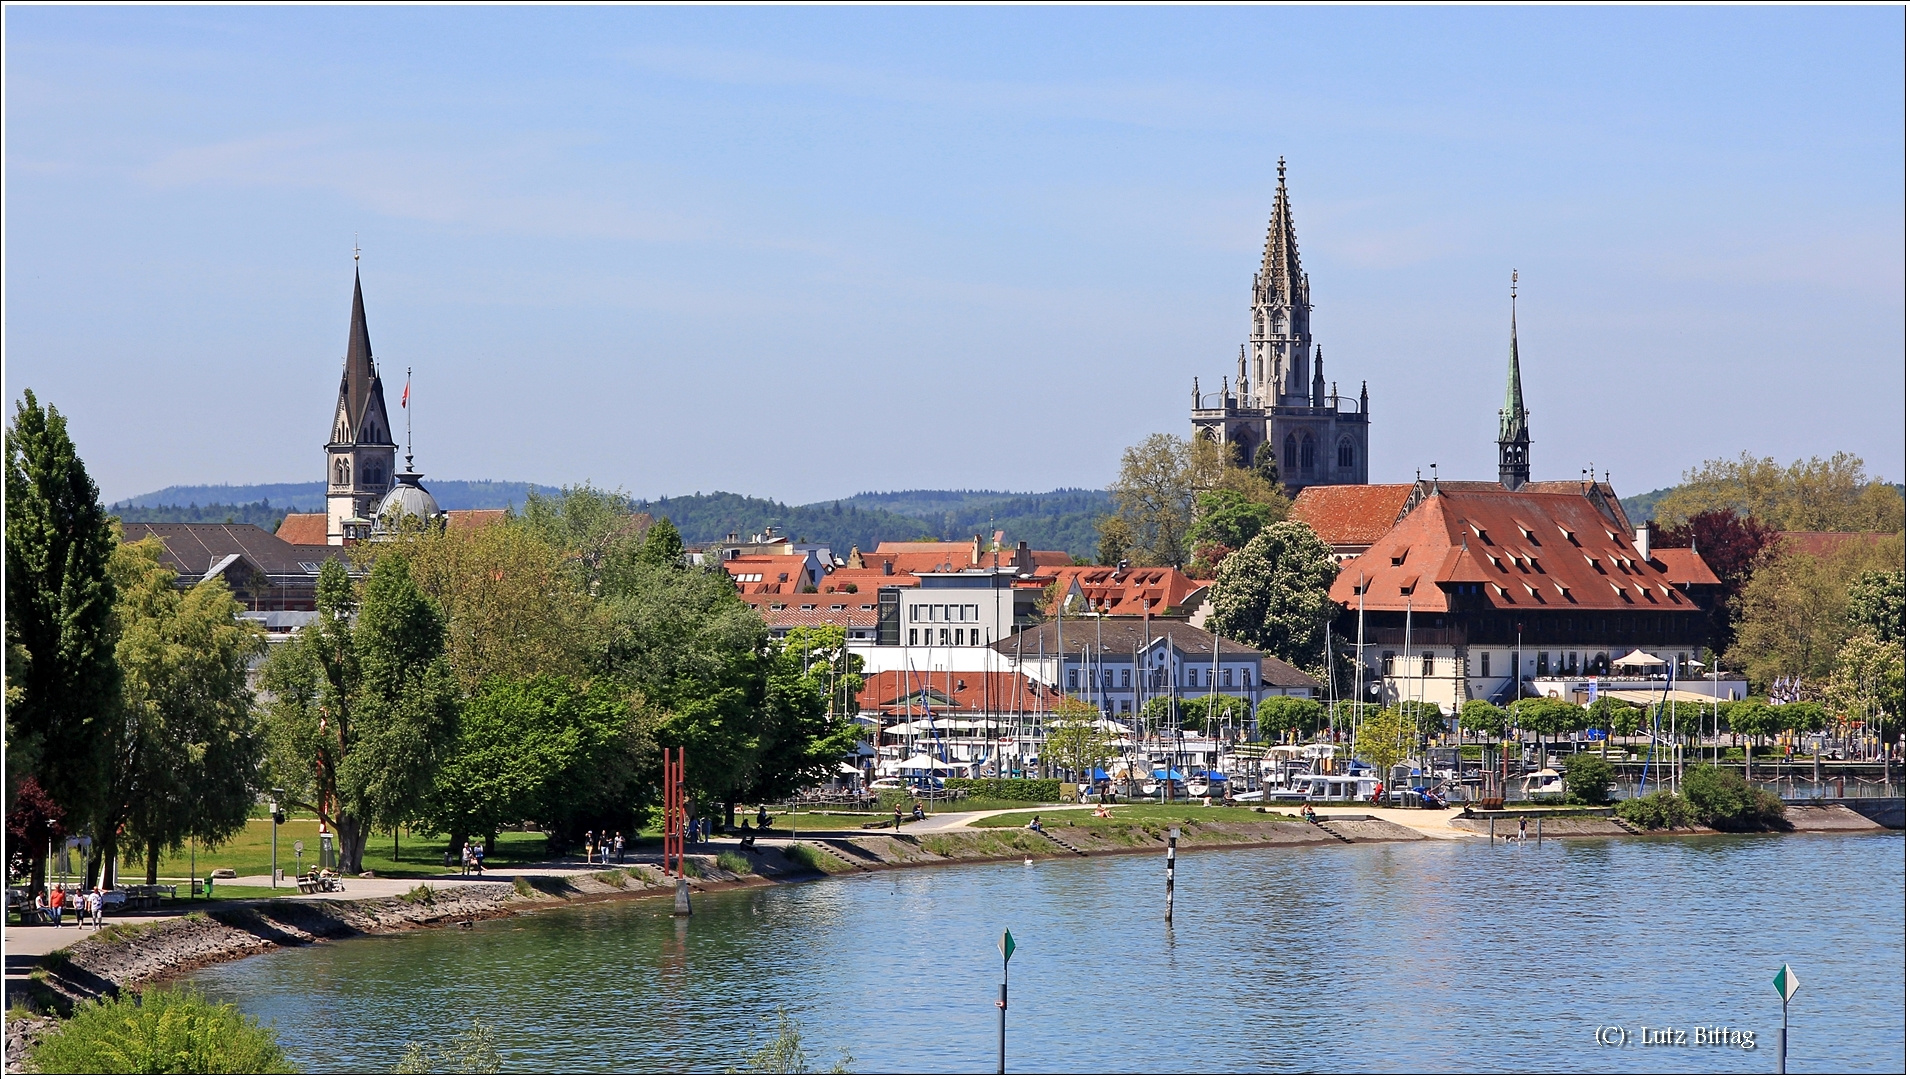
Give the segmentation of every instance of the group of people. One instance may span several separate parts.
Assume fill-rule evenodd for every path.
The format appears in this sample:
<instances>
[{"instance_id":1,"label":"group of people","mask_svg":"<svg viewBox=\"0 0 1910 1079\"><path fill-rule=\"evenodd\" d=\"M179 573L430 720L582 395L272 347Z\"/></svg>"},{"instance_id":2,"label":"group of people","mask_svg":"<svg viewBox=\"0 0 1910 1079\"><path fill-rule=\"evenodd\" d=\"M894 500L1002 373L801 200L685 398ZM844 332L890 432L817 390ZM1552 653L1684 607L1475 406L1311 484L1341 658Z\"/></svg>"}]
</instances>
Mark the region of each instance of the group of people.
<instances>
[{"instance_id":1,"label":"group of people","mask_svg":"<svg viewBox=\"0 0 1910 1079\"><path fill-rule=\"evenodd\" d=\"M624 860L624 838L619 830L612 835L601 835L593 830L587 830L584 839L586 863L610 864L613 855L617 864L622 864ZM696 828L696 822L693 818L690 823L690 830L693 838Z\"/></svg>"},{"instance_id":2,"label":"group of people","mask_svg":"<svg viewBox=\"0 0 1910 1079\"><path fill-rule=\"evenodd\" d=\"M461 864L464 874L468 875L473 872L481 878L484 868L485 849L482 842L467 842L464 846L462 854Z\"/></svg>"},{"instance_id":3,"label":"group of people","mask_svg":"<svg viewBox=\"0 0 1910 1079\"><path fill-rule=\"evenodd\" d=\"M50 891L42 890L34 896L34 910L42 921L50 919L53 926L62 926L66 906L72 905L77 924L84 926L89 924L96 929L102 925L105 896L101 887L96 886L89 891L82 890L69 895L61 884L55 883Z\"/></svg>"},{"instance_id":4,"label":"group of people","mask_svg":"<svg viewBox=\"0 0 1910 1079\"><path fill-rule=\"evenodd\" d=\"M914 821L923 821L927 819L923 804L920 800L915 800L909 817ZM904 815L899 799L892 807L894 825L894 829L899 831Z\"/></svg>"}]
</instances>

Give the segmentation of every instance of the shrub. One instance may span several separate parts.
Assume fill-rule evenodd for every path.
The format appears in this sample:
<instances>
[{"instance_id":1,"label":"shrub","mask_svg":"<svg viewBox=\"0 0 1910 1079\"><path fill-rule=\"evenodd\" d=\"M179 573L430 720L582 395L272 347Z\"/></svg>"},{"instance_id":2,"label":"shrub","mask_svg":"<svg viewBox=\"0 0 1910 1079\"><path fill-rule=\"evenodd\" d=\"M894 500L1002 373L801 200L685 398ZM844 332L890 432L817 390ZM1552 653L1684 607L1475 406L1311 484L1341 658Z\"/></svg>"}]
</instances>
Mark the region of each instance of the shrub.
<instances>
[{"instance_id":1,"label":"shrub","mask_svg":"<svg viewBox=\"0 0 1910 1079\"><path fill-rule=\"evenodd\" d=\"M1691 803L1681 795L1674 792L1661 790L1645 797L1628 799L1620 803L1616 811L1618 816L1637 826L1650 829L1688 827L1697 822L1697 815Z\"/></svg>"},{"instance_id":2,"label":"shrub","mask_svg":"<svg viewBox=\"0 0 1910 1079\"><path fill-rule=\"evenodd\" d=\"M804 867L813 872L829 874L839 872L849 868L849 863L816 848L803 844L792 844L784 848L784 854L791 861Z\"/></svg>"},{"instance_id":3,"label":"shrub","mask_svg":"<svg viewBox=\"0 0 1910 1079\"><path fill-rule=\"evenodd\" d=\"M1722 831L1748 831L1777 830L1786 827L1782 801L1773 793L1750 785L1736 772L1707 765L1698 765L1686 769L1682 792L1703 822Z\"/></svg>"},{"instance_id":4,"label":"shrub","mask_svg":"<svg viewBox=\"0 0 1910 1079\"><path fill-rule=\"evenodd\" d=\"M682 859L683 874L687 877L700 879L703 875L702 867L696 859L686 857Z\"/></svg>"},{"instance_id":5,"label":"shrub","mask_svg":"<svg viewBox=\"0 0 1910 1079\"><path fill-rule=\"evenodd\" d=\"M480 1020L474 1019L468 1027L440 1050L436 1051L420 1043L409 1043L403 1056L394 1070L395 1074L421 1074L437 1072L460 1074L493 1074L501 1072L506 1062L496 1047L492 1029Z\"/></svg>"},{"instance_id":6,"label":"shrub","mask_svg":"<svg viewBox=\"0 0 1910 1079\"><path fill-rule=\"evenodd\" d=\"M523 897L528 898L532 897L535 891L532 885L525 877L518 876L513 879L512 884L516 893Z\"/></svg>"},{"instance_id":7,"label":"shrub","mask_svg":"<svg viewBox=\"0 0 1910 1079\"><path fill-rule=\"evenodd\" d=\"M421 884L398 897L403 901L428 905L433 905L435 901L435 892L429 885Z\"/></svg>"},{"instance_id":8,"label":"shrub","mask_svg":"<svg viewBox=\"0 0 1910 1079\"><path fill-rule=\"evenodd\" d=\"M593 873L594 878L601 882L614 887L621 888L625 887L626 877L622 870L609 870Z\"/></svg>"},{"instance_id":9,"label":"shrub","mask_svg":"<svg viewBox=\"0 0 1910 1079\"><path fill-rule=\"evenodd\" d=\"M289 1073L296 1071L280 1051L274 1032L229 1004L213 1004L198 993L155 989L140 995L125 994L113 1000L86 1003L32 1050L31 1062L41 1073L198 1073L202 1074Z\"/></svg>"},{"instance_id":10,"label":"shrub","mask_svg":"<svg viewBox=\"0 0 1910 1079\"><path fill-rule=\"evenodd\" d=\"M1588 804L1602 804L1608 801L1615 775L1612 765L1597 755L1589 754L1574 754L1564 761L1565 783L1569 796L1574 800Z\"/></svg>"},{"instance_id":11,"label":"shrub","mask_svg":"<svg viewBox=\"0 0 1910 1079\"><path fill-rule=\"evenodd\" d=\"M741 876L745 876L754 872L754 868L746 857L735 851L723 851L716 857L716 864L725 871Z\"/></svg>"},{"instance_id":12,"label":"shrub","mask_svg":"<svg viewBox=\"0 0 1910 1079\"><path fill-rule=\"evenodd\" d=\"M954 778L946 781L946 787L951 790L962 789L977 797L1007 801L1055 802L1060 800L1060 781L1051 779L978 779Z\"/></svg>"}]
</instances>

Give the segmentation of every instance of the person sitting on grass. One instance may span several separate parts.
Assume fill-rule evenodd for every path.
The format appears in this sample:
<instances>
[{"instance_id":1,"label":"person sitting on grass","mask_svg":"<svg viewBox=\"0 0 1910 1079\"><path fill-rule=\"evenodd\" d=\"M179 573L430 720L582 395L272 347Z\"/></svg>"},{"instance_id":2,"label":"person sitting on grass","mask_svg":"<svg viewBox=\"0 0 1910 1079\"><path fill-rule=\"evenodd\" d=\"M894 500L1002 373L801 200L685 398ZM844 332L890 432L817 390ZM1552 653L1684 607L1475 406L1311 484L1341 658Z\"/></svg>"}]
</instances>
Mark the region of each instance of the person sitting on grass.
<instances>
[{"instance_id":1,"label":"person sitting on grass","mask_svg":"<svg viewBox=\"0 0 1910 1079\"><path fill-rule=\"evenodd\" d=\"M1032 818L1027 826L1028 829L1039 833L1043 831L1040 817L1037 813Z\"/></svg>"},{"instance_id":2,"label":"person sitting on grass","mask_svg":"<svg viewBox=\"0 0 1910 1079\"><path fill-rule=\"evenodd\" d=\"M916 800L912 811L913 819L919 821L925 820L925 814L921 800Z\"/></svg>"}]
</instances>

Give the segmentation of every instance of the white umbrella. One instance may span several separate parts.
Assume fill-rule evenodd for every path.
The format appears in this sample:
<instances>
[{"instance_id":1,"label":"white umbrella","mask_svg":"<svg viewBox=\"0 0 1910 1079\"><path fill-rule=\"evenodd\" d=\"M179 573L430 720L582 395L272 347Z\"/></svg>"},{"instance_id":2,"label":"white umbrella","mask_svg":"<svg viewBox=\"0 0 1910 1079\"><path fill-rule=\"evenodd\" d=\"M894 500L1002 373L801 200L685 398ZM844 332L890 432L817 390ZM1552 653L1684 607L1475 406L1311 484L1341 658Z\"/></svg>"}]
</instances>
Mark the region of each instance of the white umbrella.
<instances>
[{"instance_id":1,"label":"white umbrella","mask_svg":"<svg viewBox=\"0 0 1910 1079\"><path fill-rule=\"evenodd\" d=\"M1632 653L1612 662L1613 667L1635 667L1663 665L1666 661L1636 648Z\"/></svg>"}]
</instances>

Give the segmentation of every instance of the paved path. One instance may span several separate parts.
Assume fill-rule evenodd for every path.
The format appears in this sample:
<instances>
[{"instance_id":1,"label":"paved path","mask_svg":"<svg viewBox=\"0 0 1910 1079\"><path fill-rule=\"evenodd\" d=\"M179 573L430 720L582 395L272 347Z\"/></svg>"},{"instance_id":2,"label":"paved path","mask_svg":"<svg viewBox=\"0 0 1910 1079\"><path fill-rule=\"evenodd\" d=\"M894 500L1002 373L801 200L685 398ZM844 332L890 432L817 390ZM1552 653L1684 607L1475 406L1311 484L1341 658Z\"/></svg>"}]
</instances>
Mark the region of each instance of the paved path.
<instances>
[{"instance_id":1,"label":"paved path","mask_svg":"<svg viewBox=\"0 0 1910 1079\"><path fill-rule=\"evenodd\" d=\"M1449 823L1463 811L1459 809L1436 810L1410 809L1381 806L1338 812L1318 812L1321 820L1330 820L1337 816L1357 817L1366 816L1411 828L1430 838L1449 840L1482 838L1479 834L1454 827Z\"/></svg>"}]
</instances>

